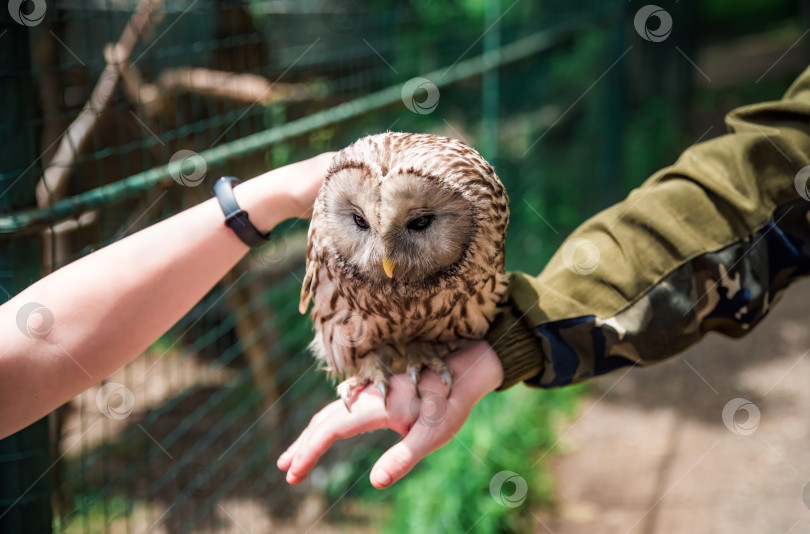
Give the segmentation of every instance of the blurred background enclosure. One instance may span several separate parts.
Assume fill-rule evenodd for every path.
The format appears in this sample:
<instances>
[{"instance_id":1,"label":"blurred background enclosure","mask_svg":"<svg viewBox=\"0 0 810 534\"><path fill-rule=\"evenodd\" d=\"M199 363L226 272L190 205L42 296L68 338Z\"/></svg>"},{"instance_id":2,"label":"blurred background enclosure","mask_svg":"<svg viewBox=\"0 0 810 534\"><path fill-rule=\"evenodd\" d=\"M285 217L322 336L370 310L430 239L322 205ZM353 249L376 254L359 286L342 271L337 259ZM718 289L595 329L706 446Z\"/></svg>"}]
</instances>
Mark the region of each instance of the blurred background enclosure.
<instances>
[{"instance_id":1,"label":"blurred background enclosure","mask_svg":"<svg viewBox=\"0 0 810 534\"><path fill-rule=\"evenodd\" d=\"M428 1L313 0L27 0L18 11L0 12L0 92L6 105L0 111L0 295L4 300L61 266L211 196L211 185L222 174L245 178L347 144L360 136L390 130L436 133L465 140L492 162L510 194L512 215L507 244L507 269L537 273L574 226L618 199L692 143L724 133L723 115L736 105L778 97L808 61L807 16L799 0L685 0L659 3L673 18L672 32L656 43L634 28L634 16L646 2L477 0ZM458 436L395 488L378 493L367 483L370 465L397 436L378 432L335 447L302 487L288 487L274 460L334 393L306 350L312 327L297 311L307 222L287 221L266 247L252 253L183 319L136 361L30 428L0 442L0 532L381 532L541 532L538 519L554 509L554 480L549 470L562 421L577 412L581 387L541 393L521 386L483 400ZM490 496L489 480L503 469L521 473L531 490L521 508L504 507ZM97 328L127 328L112 317Z\"/></svg>"}]
</instances>

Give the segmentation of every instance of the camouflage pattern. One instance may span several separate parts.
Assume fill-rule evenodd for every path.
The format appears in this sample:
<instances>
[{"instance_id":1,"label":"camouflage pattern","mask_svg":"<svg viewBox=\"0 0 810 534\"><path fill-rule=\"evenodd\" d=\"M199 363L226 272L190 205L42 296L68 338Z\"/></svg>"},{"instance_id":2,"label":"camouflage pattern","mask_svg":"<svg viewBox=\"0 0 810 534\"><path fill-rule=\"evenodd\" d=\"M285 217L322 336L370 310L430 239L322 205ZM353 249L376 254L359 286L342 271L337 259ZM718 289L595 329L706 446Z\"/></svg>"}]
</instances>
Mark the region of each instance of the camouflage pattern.
<instances>
[{"instance_id":1,"label":"camouflage pattern","mask_svg":"<svg viewBox=\"0 0 810 534\"><path fill-rule=\"evenodd\" d=\"M801 199L776 211L773 221L748 238L717 252L704 254L683 265L613 318L603 319L591 315L543 324L534 328L550 364L528 382L541 387L562 386L603 374L628 365L648 365L675 355L698 341L706 333L712 331L740 338L762 320L791 282L810 274L810 202Z\"/></svg>"}]
</instances>

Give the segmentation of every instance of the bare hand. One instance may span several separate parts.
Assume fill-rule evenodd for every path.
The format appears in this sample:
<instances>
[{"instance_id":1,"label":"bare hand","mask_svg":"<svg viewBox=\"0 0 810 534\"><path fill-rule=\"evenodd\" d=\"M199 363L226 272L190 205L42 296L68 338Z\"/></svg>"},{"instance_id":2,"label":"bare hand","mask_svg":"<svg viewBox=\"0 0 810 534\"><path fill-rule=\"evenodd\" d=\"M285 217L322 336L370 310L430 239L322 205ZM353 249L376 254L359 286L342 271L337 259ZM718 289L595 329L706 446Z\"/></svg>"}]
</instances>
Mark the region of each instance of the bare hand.
<instances>
[{"instance_id":1,"label":"bare hand","mask_svg":"<svg viewBox=\"0 0 810 534\"><path fill-rule=\"evenodd\" d=\"M293 215L300 218L310 218L314 202L330 164L336 152L327 152L296 164L302 167L300 174L292 181L288 185L293 197L294 207L294 211Z\"/></svg>"},{"instance_id":2,"label":"bare hand","mask_svg":"<svg viewBox=\"0 0 810 534\"><path fill-rule=\"evenodd\" d=\"M349 412L340 400L332 402L315 415L301 435L279 458L277 464L280 469L287 472L287 483L297 484L303 481L320 458L335 441L373 430L391 428L404 438L383 454L371 471L370 480L374 487L381 489L389 486L403 477L425 456L449 442L463 425L474 405L489 392L501 386L503 374L500 360L487 342L480 341L450 357L447 362L453 373L454 379L452 395L446 399L447 389L437 374L428 370L422 372L420 384L421 399L417 398L410 378L404 374L391 376L387 411L376 388L369 384L356 395Z\"/></svg>"},{"instance_id":3,"label":"bare hand","mask_svg":"<svg viewBox=\"0 0 810 534\"><path fill-rule=\"evenodd\" d=\"M327 152L312 158L269 171L237 186L234 191L238 204L249 213L251 222L262 232L268 232L279 222L291 217L310 218L314 202L335 152ZM273 206L272 211L267 208L269 201Z\"/></svg>"}]
</instances>

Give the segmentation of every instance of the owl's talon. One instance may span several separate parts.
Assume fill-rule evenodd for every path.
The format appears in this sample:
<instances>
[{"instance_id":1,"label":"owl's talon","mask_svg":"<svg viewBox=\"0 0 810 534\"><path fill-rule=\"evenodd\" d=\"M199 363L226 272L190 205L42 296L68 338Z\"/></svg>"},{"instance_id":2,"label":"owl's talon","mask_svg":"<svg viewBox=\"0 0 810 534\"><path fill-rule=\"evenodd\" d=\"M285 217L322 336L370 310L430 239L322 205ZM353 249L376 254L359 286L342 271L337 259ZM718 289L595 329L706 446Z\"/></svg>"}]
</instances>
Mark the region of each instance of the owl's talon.
<instances>
[{"instance_id":1,"label":"owl's talon","mask_svg":"<svg viewBox=\"0 0 810 534\"><path fill-rule=\"evenodd\" d=\"M342 401L348 412L351 413L350 400L358 388L365 384L355 377L350 377L338 385L336 389L337 395Z\"/></svg>"},{"instance_id":2,"label":"owl's talon","mask_svg":"<svg viewBox=\"0 0 810 534\"><path fill-rule=\"evenodd\" d=\"M421 399L421 396L418 385L419 375L419 371L415 368L411 368L409 372L411 379L415 389L416 397Z\"/></svg>"},{"instance_id":3,"label":"owl's talon","mask_svg":"<svg viewBox=\"0 0 810 534\"><path fill-rule=\"evenodd\" d=\"M451 347L446 343L437 343L420 341L410 343L406 348L407 370L413 383L418 397L421 398L418 383L422 369L429 369L439 375L442 381L448 389L447 398L449 398L452 387L452 376L443 358L449 353Z\"/></svg>"},{"instance_id":4,"label":"owl's talon","mask_svg":"<svg viewBox=\"0 0 810 534\"><path fill-rule=\"evenodd\" d=\"M450 397L452 390L452 377L449 369L445 369L440 375L442 382L447 386L448 390L446 398Z\"/></svg>"},{"instance_id":5,"label":"owl's talon","mask_svg":"<svg viewBox=\"0 0 810 534\"><path fill-rule=\"evenodd\" d=\"M377 385L378 390L382 397L383 404L385 409L387 409L387 386L385 382L379 381Z\"/></svg>"}]
</instances>

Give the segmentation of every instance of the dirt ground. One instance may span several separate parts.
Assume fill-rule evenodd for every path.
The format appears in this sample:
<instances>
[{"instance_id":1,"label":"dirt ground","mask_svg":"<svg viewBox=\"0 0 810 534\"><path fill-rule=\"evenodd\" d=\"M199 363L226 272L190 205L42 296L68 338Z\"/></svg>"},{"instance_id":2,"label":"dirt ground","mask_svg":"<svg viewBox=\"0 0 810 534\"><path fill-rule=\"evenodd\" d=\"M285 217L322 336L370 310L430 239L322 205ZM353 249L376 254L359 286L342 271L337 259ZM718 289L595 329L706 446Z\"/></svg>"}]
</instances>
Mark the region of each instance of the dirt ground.
<instances>
[{"instance_id":1,"label":"dirt ground","mask_svg":"<svg viewBox=\"0 0 810 534\"><path fill-rule=\"evenodd\" d=\"M560 534L644 533L649 534L712 533L810 533L810 471L810 280L792 287L768 317L748 336L737 341L712 334L681 356L652 367L621 371L595 380L588 399L583 404L579 416L562 429L559 445L564 452L556 461L557 510L552 514L537 515L537 532ZM726 426L723 415L725 405L738 397L752 403L735 411L744 401L729 406Z\"/></svg>"}]
</instances>

